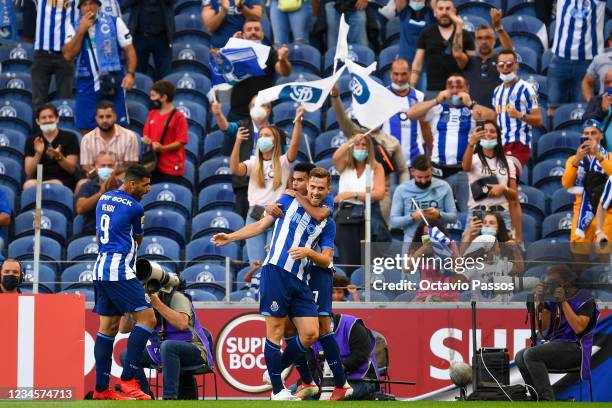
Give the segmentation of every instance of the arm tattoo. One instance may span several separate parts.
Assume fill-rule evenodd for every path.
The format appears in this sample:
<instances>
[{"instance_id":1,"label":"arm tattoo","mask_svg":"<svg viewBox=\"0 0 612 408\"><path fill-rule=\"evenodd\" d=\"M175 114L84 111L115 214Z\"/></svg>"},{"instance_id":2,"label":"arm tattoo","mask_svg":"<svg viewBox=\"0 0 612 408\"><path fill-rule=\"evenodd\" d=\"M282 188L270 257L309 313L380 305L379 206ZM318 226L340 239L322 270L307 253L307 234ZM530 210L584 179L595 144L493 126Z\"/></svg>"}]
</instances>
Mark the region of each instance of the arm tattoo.
<instances>
[{"instance_id":1,"label":"arm tattoo","mask_svg":"<svg viewBox=\"0 0 612 408\"><path fill-rule=\"evenodd\" d=\"M453 40L453 48L455 52L462 52L463 48L462 39L462 31L455 31L454 37Z\"/></svg>"}]
</instances>

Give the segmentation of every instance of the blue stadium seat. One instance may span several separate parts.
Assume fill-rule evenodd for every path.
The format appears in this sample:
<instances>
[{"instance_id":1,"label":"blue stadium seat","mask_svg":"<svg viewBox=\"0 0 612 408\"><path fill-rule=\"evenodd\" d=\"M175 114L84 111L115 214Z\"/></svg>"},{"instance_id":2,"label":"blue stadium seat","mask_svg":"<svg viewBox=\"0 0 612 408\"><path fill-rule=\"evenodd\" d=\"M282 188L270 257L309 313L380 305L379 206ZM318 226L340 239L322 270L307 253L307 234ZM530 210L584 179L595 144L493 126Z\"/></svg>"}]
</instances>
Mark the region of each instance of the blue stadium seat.
<instances>
[{"instance_id":1,"label":"blue stadium seat","mask_svg":"<svg viewBox=\"0 0 612 408\"><path fill-rule=\"evenodd\" d=\"M186 72L199 73L210 77L210 51L208 47L197 42L174 42L172 49L172 68L173 72Z\"/></svg>"},{"instance_id":2,"label":"blue stadium seat","mask_svg":"<svg viewBox=\"0 0 612 408\"><path fill-rule=\"evenodd\" d=\"M251 265L247 265L247 266L239 270L236 276L235 283L237 288L241 288L246 287L248 283L245 283L245 280L246 276L251 269ZM246 249L246 244L245 247Z\"/></svg>"},{"instance_id":3,"label":"blue stadium seat","mask_svg":"<svg viewBox=\"0 0 612 408\"><path fill-rule=\"evenodd\" d=\"M540 162L535 165L533 169L532 182L533 186L541 190L549 196L553 194L557 189L561 187L561 177L563 176L565 169L565 161L558 159L552 159Z\"/></svg>"},{"instance_id":4,"label":"blue stadium seat","mask_svg":"<svg viewBox=\"0 0 612 408\"><path fill-rule=\"evenodd\" d=\"M164 236L159 236L145 235L138 251L138 258L150 260L158 262L172 272L176 272L178 269L178 263L181 258L180 254L181 246L174 240Z\"/></svg>"},{"instance_id":5,"label":"blue stadium seat","mask_svg":"<svg viewBox=\"0 0 612 408\"><path fill-rule=\"evenodd\" d=\"M18 100L14 100L2 98L0 102L0 127L3 128L15 129L25 134L31 134L31 126L33 114L32 108L27 104Z\"/></svg>"},{"instance_id":6,"label":"blue stadium seat","mask_svg":"<svg viewBox=\"0 0 612 408\"><path fill-rule=\"evenodd\" d=\"M210 241L212 236L206 236L201 238L193 240L186 246L185 255L185 261L192 261L191 263L197 263L193 261L211 260L224 260L226 256L233 260L239 259L239 252L240 248L238 243L234 242L224 246L218 247Z\"/></svg>"},{"instance_id":7,"label":"blue stadium seat","mask_svg":"<svg viewBox=\"0 0 612 408\"><path fill-rule=\"evenodd\" d=\"M532 242L536 241L539 237L539 232L536 223L535 219L529 215L523 212L522 216L521 221L523 233L523 238L524 242Z\"/></svg>"},{"instance_id":8,"label":"blue stadium seat","mask_svg":"<svg viewBox=\"0 0 612 408\"><path fill-rule=\"evenodd\" d=\"M514 48L515 53L517 54L517 58L520 65L521 70L521 75L525 75L527 73L531 74L535 74L539 72L540 60L540 56L537 52L530 48L516 45Z\"/></svg>"},{"instance_id":9,"label":"blue stadium seat","mask_svg":"<svg viewBox=\"0 0 612 408\"><path fill-rule=\"evenodd\" d=\"M82 286L84 287L73 288L67 289L61 292L63 294L74 294L79 295L85 298L85 301L90 302L95 302L95 293L93 287L86 287Z\"/></svg>"},{"instance_id":10,"label":"blue stadium seat","mask_svg":"<svg viewBox=\"0 0 612 408\"><path fill-rule=\"evenodd\" d=\"M202 2L197 0L177 0L175 4L174 5L174 11L175 15L184 14L183 12L184 10L192 7L193 6L198 6L198 10L202 7Z\"/></svg>"},{"instance_id":11,"label":"blue stadium seat","mask_svg":"<svg viewBox=\"0 0 612 408\"><path fill-rule=\"evenodd\" d=\"M232 210L234 209L235 197L233 190L232 185L228 183L219 183L203 188L199 194L198 201L198 212L200 212L212 209L225 209Z\"/></svg>"},{"instance_id":12,"label":"blue stadium seat","mask_svg":"<svg viewBox=\"0 0 612 408\"><path fill-rule=\"evenodd\" d=\"M387 21L384 27L383 46L388 47L398 44L400 39L400 34L402 22L398 15L398 17L392 19ZM416 42L414 45L416 49Z\"/></svg>"},{"instance_id":13,"label":"blue stadium seat","mask_svg":"<svg viewBox=\"0 0 612 408\"><path fill-rule=\"evenodd\" d=\"M233 232L243 227L244 227L244 219L239 215L233 212L224 210L211 210L199 214L193 218L191 233L192 239L196 239L205 235L209 235L221 232Z\"/></svg>"},{"instance_id":14,"label":"blue stadium seat","mask_svg":"<svg viewBox=\"0 0 612 408\"><path fill-rule=\"evenodd\" d=\"M461 16L464 22L463 26L465 30L474 34L478 27L485 24L490 25L490 18L484 18L481 16L475 14L471 14L464 12L460 12L460 16Z\"/></svg>"},{"instance_id":15,"label":"blue stadium seat","mask_svg":"<svg viewBox=\"0 0 612 408\"><path fill-rule=\"evenodd\" d=\"M25 145L27 139L26 135L14 129L0 129L0 160L4 157L11 158L20 162L24 161Z\"/></svg>"},{"instance_id":16,"label":"blue stadium seat","mask_svg":"<svg viewBox=\"0 0 612 408\"><path fill-rule=\"evenodd\" d=\"M545 134L538 139L537 148L537 160L540 161L550 159L566 159L575 153L580 143L581 134L577 132L561 130L562 131L555 131Z\"/></svg>"},{"instance_id":17,"label":"blue stadium seat","mask_svg":"<svg viewBox=\"0 0 612 408\"><path fill-rule=\"evenodd\" d=\"M71 261L90 260L96 260L98 255L98 247L97 238L94 234L90 236L86 236L74 239L71 240L67 247L67 260Z\"/></svg>"},{"instance_id":18,"label":"blue stadium seat","mask_svg":"<svg viewBox=\"0 0 612 408\"><path fill-rule=\"evenodd\" d=\"M612 277L610 265L596 265L590 267L581 273L579 278L579 282L583 285L588 288L591 284L602 284L609 283L609 277Z\"/></svg>"},{"instance_id":19,"label":"blue stadium seat","mask_svg":"<svg viewBox=\"0 0 612 408\"><path fill-rule=\"evenodd\" d=\"M300 161L312 162L314 158L312 147L312 141L317 139L319 132L311 126L304 126L302 130L302 136L301 134L300 144L298 148L298 156L297 160ZM287 135L286 140L287 147L290 143L293 130L293 123L285 122L283 125L279 126L285 133Z\"/></svg>"},{"instance_id":20,"label":"blue stadium seat","mask_svg":"<svg viewBox=\"0 0 612 408\"><path fill-rule=\"evenodd\" d=\"M531 185L531 172L530 163L528 160L527 166L523 167L519 181L519 184L526 185Z\"/></svg>"},{"instance_id":21,"label":"blue stadium seat","mask_svg":"<svg viewBox=\"0 0 612 408\"><path fill-rule=\"evenodd\" d=\"M144 225L145 235L160 235L174 240L181 246L185 245L187 238L187 223L186 219L182 213L176 211L165 209L155 209L153 210L145 211L145 221Z\"/></svg>"},{"instance_id":22,"label":"blue stadium seat","mask_svg":"<svg viewBox=\"0 0 612 408\"><path fill-rule=\"evenodd\" d=\"M537 55L542 55L544 51L548 48L548 35L546 27L540 20L531 16L513 15L502 18L502 24L506 32L511 36L514 47L522 47L529 48L535 51Z\"/></svg>"},{"instance_id":23,"label":"blue stadium seat","mask_svg":"<svg viewBox=\"0 0 612 408\"><path fill-rule=\"evenodd\" d=\"M535 6L535 0L507 0L506 15L520 15L536 17Z\"/></svg>"},{"instance_id":24,"label":"blue stadium seat","mask_svg":"<svg viewBox=\"0 0 612 408\"><path fill-rule=\"evenodd\" d=\"M18 100L27 104L32 102L32 87L31 74L23 73L15 73L8 72L0 74L0 98Z\"/></svg>"},{"instance_id":25,"label":"blue stadium seat","mask_svg":"<svg viewBox=\"0 0 612 408\"><path fill-rule=\"evenodd\" d=\"M539 72L543 75L547 75L548 67L553 56L553 54L551 50L547 50L542 54L541 61L541 72ZM554 23L552 26L554 27Z\"/></svg>"},{"instance_id":26,"label":"blue stadium seat","mask_svg":"<svg viewBox=\"0 0 612 408\"><path fill-rule=\"evenodd\" d=\"M321 54L317 48L306 44L292 44L288 46L289 52L289 56L288 58L292 65L292 72L294 73L305 72L320 76L321 66Z\"/></svg>"},{"instance_id":27,"label":"blue stadium seat","mask_svg":"<svg viewBox=\"0 0 612 408\"><path fill-rule=\"evenodd\" d=\"M57 283L56 270L48 265L41 263L39 266L39 291L43 293L54 293L57 289ZM33 262L22 262L22 266L24 269L24 277L23 284L27 285L33 282L34 273ZM41 290L40 286L45 288Z\"/></svg>"},{"instance_id":28,"label":"blue stadium seat","mask_svg":"<svg viewBox=\"0 0 612 408\"><path fill-rule=\"evenodd\" d=\"M68 233L68 221L65 215L57 211L49 209L43 209L41 217L41 234L54 239L63 245L67 239ZM23 210L19 215L15 217L14 224L14 232L16 238L35 234L33 225L34 221L34 210Z\"/></svg>"},{"instance_id":29,"label":"blue stadium seat","mask_svg":"<svg viewBox=\"0 0 612 408\"><path fill-rule=\"evenodd\" d=\"M554 130L568 129L581 132L582 118L583 114L585 113L586 105L582 103L570 103L559 106L556 110L553 117L553 126Z\"/></svg>"},{"instance_id":30,"label":"blue stadium seat","mask_svg":"<svg viewBox=\"0 0 612 408\"><path fill-rule=\"evenodd\" d=\"M456 0L455 5L459 14L464 14L474 15L486 20L490 25L490 9L495 8L502 9L501 0L474 1L476 0Z\"/></svg>"},{"instance_id":31,"label":"blue stadium seat","mask_svg":"<svg viewBox=\"0 0 612 408\"><path fill-rule=\"evenodd\" d=\"M548 99L547 81L546 77L541 75L531 74L522 75L522 79L523 79L533 86L533 88L538 95L538 99L540 103L546 102ZM542 106L540 106L540 109L544 110Z\"/></svg>"},{"instance_id":32,"label":"blue stadium seat","mask_svg":"<svg viewBox=\"0 0 612 408\"><path fill-rule=\"evenodd\" d=\"M348 276L345 271L341 268L337 266L334 266L334 273L340 275L347 277L349 277Z\"/></svg>"},{"instance_id":33,"label":"blue stadium seat","mask_svg":"<svg viewBox=\"0 0 612 408\"><path fill-rule=\"evenodd\" d=\"M206 128L206 124L207 112L205 107L201 105L190 100L185 100L183 95L177 95L174 101L174 106L184 114L187 119L189 124L194 127L198 129L200 134L205 134Z\"/></svg>"},{"instance_id":34,"label":"blue stadium seat","mask_svg":"<svg viewBox=\"0 0 612 408\"><path fill-rule=\"evenodd\" d=\"M42 186L42 207L58 211L65 215L67 217L72 217L74 210L74 201L73 192L67 187L58 184L44 183ZM21 210L29 210L35 208L36 202L36 186L24 190L21 196Z\"/></svg>"},{"instance_id":35,"label":"blue stadium seat","mask_svg":"<svg viewBox=\"0 0 612 408\"><path fill-rule=\"evenodd\" d=\"M21 43L15 44L6 44L0 46L0 61L2 61L2 72L31 73L31 66L33 59L33 52L34 54L33 44Z\"/></svg>"},{"instance_id":36,"label":"blue stadium seat","mask_svg":"<svg viewBox=\"0 0 612 408\"><path fill-rule=\"evenodd\" d=\"M281 126L285 124L293 124L296 110L299 106L299 104L295 102L282 102L273 107L273 113L274 121L277 126ZM313 112L304 112L303 125L306 126L311 126L316 132L320 131L321 119L321 111L319 110Z\"/></svg>"},{"instance_id":37,"label":"blue stadium seat","mask_svg":"<svg viewBox=\"0 0 612 408\"><path fill-rule=\"evenodd\" d=\"M340 175L333 165L331 158L329 159L325 159L316 161L315 163L317 167L321 167L327 169L330 173L333 181L334 180L338 180Z\"/></svg>"},{"instance_id":38,"label":"blue stadium seat","mask_svg":"<svg viewBox=\"0 0 612 408\"><path fill-rule=\"evenodd\" d=\"M175 27L174 42L186 42L199 43L208 46L210 45L210 35L205 30L200 14L182 14L175 17Z\"/></svg>"},{"instance_id":39,"label":"blue stadium seat","mask_svg":"<svg viewBox=\"0 0 612 408\"><path fill-rule=\"evenodd\" d=\"M385 74L391 69L391 66L394 61L399 58L399 45L391 45L380 52L378 59L378 64L377 69L379 78L383 78Z\"/></svg>"},{"instance_id":40,"label":"blue stadium seat","mask_svg":"<svg viewBox=\"0 0 612 408\"><path fill-rule=\"evenodd\" d=\"M75 113L76 107L74 99L56 99L51 102L57 107L58 113L60 117L60 121L64 123L68 122L69 123L74 123L75 119Z\"/></svg>"},{"instance_id":41,"label":"blue stadium seat","mask_svg":"<svg viewBox=\"0 0 612 408\"><path fill-rule=\"evenodd\" d=\"M22 294L33 294L33 284L29 283L25 283L21 285L20 286L19 288ZM49 294L53 293L50 289L43 285L39 285L38 293L41 294Z\"/></svg>"},{"instance_id":42,"label":"blue stadium seat","mask_svg":"<svg viewBox=\"0 0 612 408\"><path fill-rule=\"evenodd\" d=\"M33 259L34 253L34 236L27 236L13 240L9 243L8 250L8 256L12 258L27 260L25 259ZM58 261L62 259L62 248L60 243L53 239L42 235L40 238L41 245L40 256L42 260L49 261ZM57 264L51 262L50 266L57 270Z\"/></svg>"},{"instance_id":43,"label":"blue stadium seat","mask_svg":"<svg viewBox=\"0 0 612 408\"><path fill-rule=\"evenodd\" d=\"M148 107L149 99L149 92L153 83L152 79L147 75L142 73L136 72L134 79L134 86L131 90L127 91L126 99L129 101L132 100L138 102Z\"/></svg>"},{"instance_id":44,"label":"blue stadium seat","mask_svg":"<svg viewBox=\"0 0 612 408\"><path fill-rule=\"evenodd\" d=\"M552 214L545 218L542 224L542 238L547 238L564 237L568 238L572 227L573 212L568 211L566 212L560 212Z\"/></svg>"},{"instance_id":45,"label":"blue stadium seat","mask_svg":"<svg viewBox=\"0 0 612 408\"><path fill-rule=\"evenodd\" d=\"M230 293L230 302L251 303L258 303L257 292L249 290L238 290Z\"/></svg>"},{"instance_id":46,"label":"blue stadium seat","mask_svg":"<svg viewBox=\"0 0 612 408\"><path fill-rule=\"evenodd\" d=\"M148 106L138 102L129 99L126 103L129 117L130 119L130 123L134 124L140 127L144 127L148 116L149 112Z\"/></svg>"},{"instance_id":47,"label":"blue stadium seat","mask_svg":"<svg viewBox=\"0 0 612 408\"><path fill-rule=\"evenodd\" d=\"M0 157L0 184L8 186L15 192L20 191L23 183L24 175L23 165L21 161L17 161L11 158L5 157Z\"/></svg>"},{"instance_id":48,"label":"blue stadium seat","mask_svg":"<svg viewBox=\"0 0 612 408\"><path fill-rule=\"evenodd\" d=\"M390 301L389 297L384 293L379 291L373 290L371 290L370 295L370 301L373 302L379 302L386 303ZM361 302L365 302L365 290L363 291L359 291L359 298Z\"/></svg>"},{"instance_id":49,"label":"blue stadium seat","mask_svg":"<svg viewBox=\"0 0 612 408\"><path fill-rule=\"evenodd\" d=\"M460 241L463 233L465 229L469 224L470 220L469 219L469 212L457 212L457 220L453 223L446 223L445 227L451 236L452 239L456 241Z\"/></svg>"},{"instance_id":50,"label":"blue stadium seat","mask_svg":"<svg viewBox=\"0 0 612 408\"><path fill-rule=\"evenodd\" d=\"M453 194L458 211L467 213L469 210L468 206L469 196L469 183L467 173L463 172L459 172L449 177L445 180L452 188Z\"/></svg>"},{"instance_id":51,"label":"blue stadium seat","mask_svg":"<svg viewBox=\"0 0 612 408\"><path fill-rule=\"evenodd\" d=\"M183 213L186 218L190 218L192 212L193 194L191 190L184 186L172 183L158 183L152 185L149 193L142 197L141 203L145 210L155 209L159 208L175 210Z\"/></svg>"},{"instance_id":52,"label":"blue stadium seat","mask_svg":"<svg viewBox=\"0 0 612 408\"><path fill-rule=\"evenodd\" d=\"M205 161L213 157L221 154L223 143L225 136L223 132L217 130L206 135L204 142L204 154L203 159Z\"/></svg>"},{"instance_id":53,"label":"blue stadium seat","mask_svg":"<svg viewBox=\"0 0 612 408\"><path fill-rule=\"evenodd\" d=\"M197 186L196 173L195 165L189 160L185 160L185 167L184 174L181 180L181 184L188 188L192 190Z\"/></svg>"},{"instance_id":54,"label":"blue stadium seat","mask_svg":"<svg viewBox=\"0 0 612 408\"><path fill-rule=\"evenodd\" d=\"M185 291L191 298L192 301L197 302L215 302L220 301L215 295L204 289L190 288Z\"/></svg>"},{"instance_id":55,"label":"blue stadium seat","mask_svg":"<svg viewBox=\"0 0 612 408\"><path fill-rule=\"evenodd\" d=\"M200 154L200 137L193 132L188 131L188 142L185 146L186 158L187 160L191 161L194 166L199 162Z\"/></svg>"},{"instance_id":56,"label":"blue stadium seat","mask_svg":"<svg viewBox=\"0 0 612 408\"><path fill-rule=\"evenodd\" d=\"M347 141L346 137L341 131L337 130L324 132L315 139L314 160L321 160L325 158L331 158L335 150Z\"/></svg>"},{"instance_id":57,"label":"blue stadium seat","mask_svg":"<svg viewBox=\"0 0 612 408\"><path fill-rule=\"evenodd\" d=\"M0 185L0 189L4 194L9 205L13 213L13 215L18 213L17 212L18 208L16 199L16 195L15 191L11 188L7 186L3 185ZM5 226L4 228L9 228Z\"/></svg>"},{"instance_id":58,"label":"blue stadium seat","mask_svg":"<svg viewBox=\"0 0 612 408\"><path fill-rule=\"evenodd\" d=\"M199 183L200 189L216 183L231 183L232 177L229 162L229 158L225 156L217 156L204 161L199 168Z\"/></svg>"},{"instance_id":59,"label":"blue stadium seat","mask_svg":"<svg viewBox=\"0 0 612 408\"><path fill-rule=\"evenodd\" d=\"M537 224L541 224L542 220L547 216L546 196L543 192L533 187L520 185L519 188L519 199L523 213L523 214L527 214L534 218L534 219Z\"/></svg>"},{"instance_id":60,"label":"blue stadium seat","mask_svg":"<svg viewBox=\"0 0 612 408\"><path fill-rule=\"evenodd\" d=\"M543 239L527 244L527 247L525 259L528 268L538 266L549 263L570 263L572 260L572 255L570 249L570 244L568 240L561 238L549 238L547 239Z\"/></svg>"},{"instance_id":61,"label":"blue stadium seat","mask_svg":"<svg viewBox=\"0 0 612 408\"><path fill-rule=\"evenodd\" d=\"M552 194L551 199L551 213L555 213L565 211L569 211L573 210L573 206L575 201L575 195L569 193L565 188L560 188Z\"/></svg>"},{"instance_id":62,"label":"blue stadium seat","mask_svg":"<svg viewBox=\"0 0 612 408\"><path fill-rule=\"evenodd\" d=\"M539 266L531 267L525 272L523 276L526 277L536 277L542 279L544 278L547 271L549 267L548 265L541 265Z\"/></svg>"},{"instance_id":63,"label":"blue stadium seat","mask_svg":"<svg viewBox=\"0 0 612 408\"><path fill-rule=\"evenodd\" d=\"M375 53L371 48L355 44L349 44L348 47L349 55L349 59L363 66L368 66L375 61ZM335 53L335 46L327 50L324 56L324 76L327 76L333 72L334 59ZM342 62L338 62L338 68L342 66Z\"/></svg>"},{"instance_id":64,"label":"blue stadium seat","mask_svg":"<svg viewBox=\"0 0 612 408\"><path fill-rule=\"evenodd\" d=\"M83 229L85 221L85 217L82 215L76 215L73 220L72 223L72 231L73 237L79 236L83 234Z\"/></svg>"},{"instance_id":65,"label":"blue stadium seat","mask_svg":"<svg viewBox=\"0 0 612 408\"><path fill-rule=\"evenodd\" d=\"M207 94L212 86L209 78L201 74L192 72L175 72L163 78L175 84L177 93L177 98L182 100L194 102L207 108L208 106L208 101Z\"/></svg>"},{"instance_id":66,"label":"blue stadium seat","mask_svg":"<svg viewBox=\"0 0 612 408\"><path fill-rule=\"evenodd\" d=\"M319 76L311 73L305 72L299 72L293 73L287 77L280 77L276 80L275 85L279 85L292 82L308 82L323 79Z\"/></svg>"},{"instance_id":67,"label":"blue stadium seat","mask_svg":"<svg viewBox=\"0 0 612 408\"><path fill-rule=\"evenodd\" d=\"M353 271L350 277L350 283L354 285L359 289L363 289L365 285L365 270L363 267L359 267Z\"/></svg>"},{"instance_id":68,"label":"blue stadium seat","mask_svg":"<svg viewBox=\"0 0 612 408\"><path fill-rule=\"evenodd\" d=\"M64 290L69 288L84 287L91 286L94 276L94 270L95 262L79 262L68 267L61 273L60 286L60 290Z\"/></svg>"},{"instance_id":69,"label":"blue stadium seat","mask_svg":"<svg viewBox=\"0 0 612 408\"><path fill-rule=\"evenodd\" d=\"M225 268L222 264L208 263L205 264L201 263L189 267L185 269L180 273L180 277L186 281L187 285L190 285L194 283L206 283L217 284L224 287L226 279L225 274Z\"/></svg>"}]
</instances>

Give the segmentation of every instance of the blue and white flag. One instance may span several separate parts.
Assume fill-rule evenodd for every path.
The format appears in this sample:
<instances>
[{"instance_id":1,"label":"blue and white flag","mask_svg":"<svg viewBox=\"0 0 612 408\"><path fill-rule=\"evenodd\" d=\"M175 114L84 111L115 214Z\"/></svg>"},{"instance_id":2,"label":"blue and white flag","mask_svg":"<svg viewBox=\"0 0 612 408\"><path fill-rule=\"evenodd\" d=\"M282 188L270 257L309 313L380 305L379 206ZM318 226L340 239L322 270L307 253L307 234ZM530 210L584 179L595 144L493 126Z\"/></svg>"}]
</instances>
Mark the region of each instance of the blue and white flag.
<instances>
[{"instance_id":1,"label":"blue and white flag","mask_svg":"<svg viewBox=\"0 0 612 408\"><path fill-rule=\"evenodd\" d=\"M352 113L354 118L363 126L371 130L377 128L384 123L390 118L399 112L408 110L409 106L406 98L399 97L393 93L388 89L371 78L370 75L376 68L376 63L371 64L369 67L363 67L348 59L344 61L351 75L350 87L352 92Z\"/></svg>"},{"instance_id":2,"label":"blue and white flag","mask_svg":"<svg viewBox=\"0 0 612 408\"><path fill-rule=\"evenodd\" d=\"M293 82L275 86L261 91L258 94L255 104L259 106L265 103L269 103L276 100L297 102L304 106L305 110L309 112L314 112L321 108L334 85L338 80L344 71L345 65L333 75L327 78L306 82Z\"/></svg>"},{"instance_id":3,"label":"blue and white flag","mask_svg":"<svg viewBox=\"0 0 612 408\"><path fill-rule=\"evenodd\" d=\"M211 49L210 66L213 86L224 83L233 85L249 77L263 76L265 73L266 64L270 51L270 47L252 41L235 38L230 38L226 44L222 49Z\"/></svg>"},{"instance_id":4,"label":"blue and white flag","mask_svg":"<svg viewBox=\"0 0 612 408\"><path fill-rule=\"evenodd\" d=\"M433 226L429 226L428 230L433 251L435 255L443 259L450 257L452 255L452 251L449 246L451 240L437 227Z\"/></svg>"}]
</instances>

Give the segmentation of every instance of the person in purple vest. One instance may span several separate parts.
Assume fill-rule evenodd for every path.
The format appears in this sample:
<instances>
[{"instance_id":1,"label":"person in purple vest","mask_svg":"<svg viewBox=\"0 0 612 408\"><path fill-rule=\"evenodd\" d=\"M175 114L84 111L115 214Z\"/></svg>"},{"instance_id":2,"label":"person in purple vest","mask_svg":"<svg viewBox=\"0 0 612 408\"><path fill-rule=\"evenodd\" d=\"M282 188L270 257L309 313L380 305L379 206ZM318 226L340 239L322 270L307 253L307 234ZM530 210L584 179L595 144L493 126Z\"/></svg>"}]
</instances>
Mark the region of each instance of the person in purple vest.
<instances>
[{"instance_id":1,"label":"person in purple vest","mask_svg":"<svg viewBox=\"0 0 612 408\"><path fill-rule=\"evenodd\" d=\"M154 366L163 368L163 400L174 400L178 398L179 392L179 379L181 379L181 367L192 367L205 365L212 369L214 368L214 360L209 339L196 314L190 297L182 291L185 286L182 280L178 288L174 288L168 293L163 289L156 293L149 294L157 320L155 331L141 359L140 366L136 373L136 377L143 391L148 392L149 388L143 367L149 367ZM130 315L126 313L120 321L120 333L130 332L134 323Z\"/></svg>"},{"instance_id":2,"label":"person in purple vest","mask_svg":"<svg viewBox=\"0 0 612 408\"><path fill-rule=\"evenodd\" d=\"M533 400L555 400L547 369L563 370L580 367L581 380L591 379L591 352L594 334L599 314L599 310L592 294L584 289L578 289L574 286L575 274L565 265L558 265L550 268L545 281L536 287L536 314L538 329L544 337L544 341L535 346L518 351L515 357L515 361L525 382L530 386L530 393Z\"/></svg>"}]
</instances>

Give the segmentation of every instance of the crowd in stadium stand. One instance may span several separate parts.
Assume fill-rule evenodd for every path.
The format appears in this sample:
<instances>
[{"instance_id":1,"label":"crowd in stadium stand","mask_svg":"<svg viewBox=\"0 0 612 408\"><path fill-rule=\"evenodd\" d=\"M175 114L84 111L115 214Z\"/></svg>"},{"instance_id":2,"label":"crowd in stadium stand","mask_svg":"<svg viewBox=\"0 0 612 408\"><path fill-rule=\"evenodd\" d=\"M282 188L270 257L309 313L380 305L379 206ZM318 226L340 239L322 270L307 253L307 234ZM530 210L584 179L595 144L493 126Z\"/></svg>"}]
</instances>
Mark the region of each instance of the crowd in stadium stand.
<instances>
[{"instance_id":1,"label":"crowd in stadium stand","mask_svg":"<svg viewBox=\"0 0 612 408\"><path fill-rule=\"evenodd\" d=\"M0 39L0 241L3 255L31 262L37 164L43 164L42 256L44 269L47 291L81 290L86 292L95 256L95 203L102 194L117 187L129 163L152 164L154 189L144 199L146 237L139 254L160 261L178 272L189 270L195 300L223 298L225 289L223 256L231 257L234 299L248 298L254 270L265 257L272 232L220 250L209 242L215 232L236 230L261 218L285 191L296 163L309 162L332 171L336 229L335 268L348 300L363 299L364 275L360 242L364 239L366 185L371 184L373 242L402 242L413 257L430 238L423 217L453 240L454 257L465 253L474 242L493 260L504 254L509 260L505 274L543 276L544 270L529 270L551 248L586 264L593 244L612 239L612 156L612 50L612 8L603 0L486 1L414 0L26 0L6 8L11 18ZM316 80L332 74L341 13L348 23L349 58L365 67L377 61L376 79L410 106L376 129L368 129L352 117L350 75L342 75L320 112L305 112L293 101L255 106L256 93L280 83ZM249 78L234 85L231 95L211 100L210 49L223 47L231 37L272 46L263 76ZM452 281L445 270L419 270L421 278ZM415 293L416 300L456 300L441 292ZM400 293L383 293L379 300L392 300ZM532 242L541 245L539 251L528 251ZM368 183L366 166L373 170Z\"/></svg>"}]
</instances>

